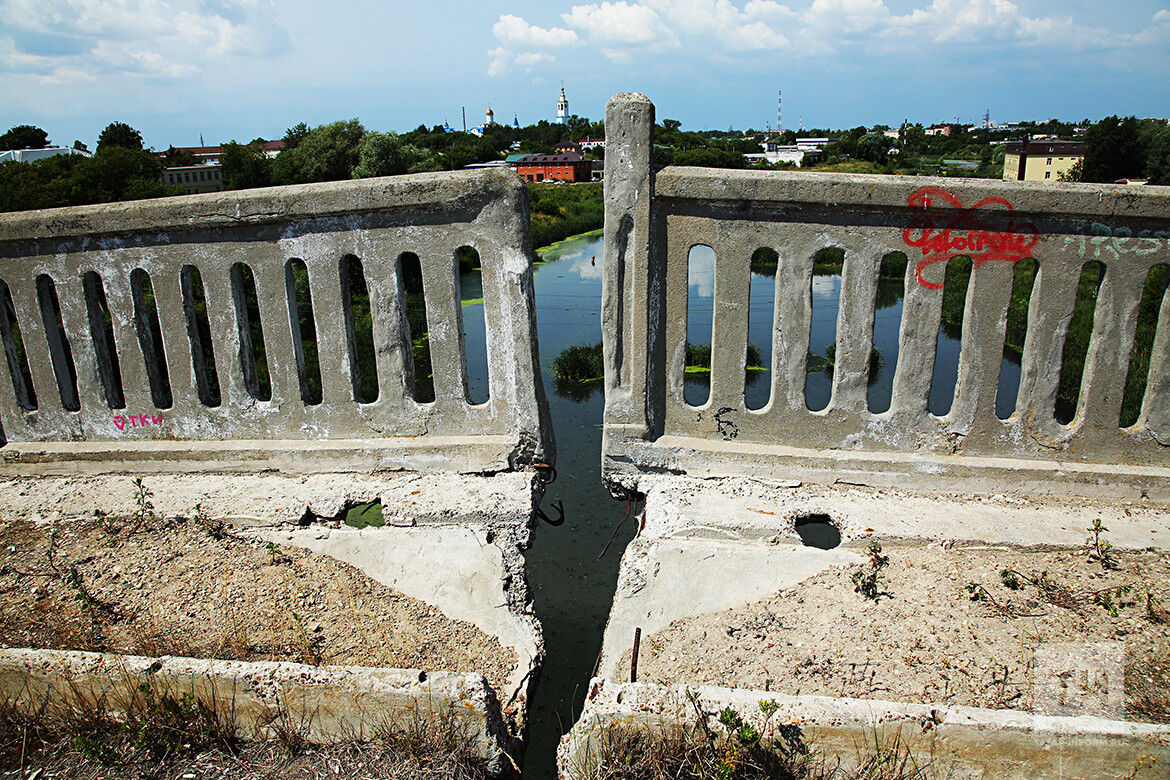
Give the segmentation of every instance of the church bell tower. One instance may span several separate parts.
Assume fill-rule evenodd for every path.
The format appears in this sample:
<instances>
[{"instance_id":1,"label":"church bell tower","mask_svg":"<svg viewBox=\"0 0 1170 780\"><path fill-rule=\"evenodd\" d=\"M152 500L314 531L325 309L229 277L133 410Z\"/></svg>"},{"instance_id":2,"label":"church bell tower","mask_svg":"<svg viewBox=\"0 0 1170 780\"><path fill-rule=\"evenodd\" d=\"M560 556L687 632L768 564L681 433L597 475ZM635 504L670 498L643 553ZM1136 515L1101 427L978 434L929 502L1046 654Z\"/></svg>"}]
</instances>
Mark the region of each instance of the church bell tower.
<instances>
[{"instance_id":1,"label":"church bell tower","mask_svg":"<svg viewBox=\"0 0 1170 780\"><path fill-rule=\"evenodd\" d=\"M565 124L568 117L568 102L565 93L563 84L562 82L560 94L560 97L557 103L557 114L555 122L557 124Z\"/></svg>"}]
</instances>

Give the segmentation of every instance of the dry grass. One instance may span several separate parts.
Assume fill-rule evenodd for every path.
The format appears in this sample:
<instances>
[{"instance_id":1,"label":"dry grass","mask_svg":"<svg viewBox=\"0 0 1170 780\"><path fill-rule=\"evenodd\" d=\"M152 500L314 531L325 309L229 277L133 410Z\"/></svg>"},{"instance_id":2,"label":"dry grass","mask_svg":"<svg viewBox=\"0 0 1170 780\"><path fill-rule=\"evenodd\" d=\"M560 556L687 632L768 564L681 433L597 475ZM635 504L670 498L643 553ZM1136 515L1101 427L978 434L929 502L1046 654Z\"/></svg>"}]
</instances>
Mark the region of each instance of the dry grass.
<instances>
[{"instance_id":1,"label":"dry grass","mask_svg":"<svg viewBox=\"0 0 1170 780\"><path fill-rule=\"evenodd\" d=\"M94 695L74 685L70 695L35 705L0 702L0 778L75 778L79 780L125 780L131 778L210 778L304 780L329 777L335 780L366 779L478 780L489 776L486 761L475 753L475 744L454 716L412 719L382 725L371 740L343 742L327 746L311 745L304 737L309 725L284 710L272 713L265 724L271 737L248 741L240 735L256 733L255 724L240 724L232 711L152 682L142 683L120 701L111 701L104 695Z\"/></svg>"},{"instance_id":2,"label":"dry grass","mask_svg":"<svg viewBox=\"0 0 1170 780\"><path fill-rule=\"evenodd\" d=\"M664 720L654 725L613 722L596 729L576 765L568 768L571 780L786 780L927 780L940 776L929 760L923 764L910 743L897 731L883 734L874 730L858 746L850 769L843 766L838 758L831 760L806 743L798 726L773 723L775 707L761 701L762 726L758 729L729 708L722 711L713 725L693 697L695 717L688 721Z\"/></svg>"}]
</instances>

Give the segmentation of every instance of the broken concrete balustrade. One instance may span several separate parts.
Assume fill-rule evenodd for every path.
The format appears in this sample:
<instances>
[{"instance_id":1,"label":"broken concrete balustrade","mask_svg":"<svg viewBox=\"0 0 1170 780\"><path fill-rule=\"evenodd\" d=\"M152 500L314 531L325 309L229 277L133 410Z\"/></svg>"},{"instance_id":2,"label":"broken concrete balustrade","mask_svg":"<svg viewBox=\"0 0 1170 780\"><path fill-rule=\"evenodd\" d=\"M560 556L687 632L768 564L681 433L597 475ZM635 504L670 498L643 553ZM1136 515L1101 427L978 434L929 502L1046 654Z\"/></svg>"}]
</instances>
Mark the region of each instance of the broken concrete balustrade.
<instances>
[{"instance_id":1,"label":"broken concrete balustrade","mask_svg":"<svg viewBox=\"0 0 1170 780\"><path fill-rule=\"evenodd\" d=\"M1118 423L1143 289L1152 267L1170 262L1170 190L1103 186L717 170L649 166L654 106L642 95L622 94L608 103L603 327L607 387L602 471L613 492L643 502L639 534L624 553L598 670L581 717L559 751L562 775L586 778L611 725L653 730L733 708L750 721L761 718L759 702L775 701L775 722L796 727L832 761L859 761L859 746L898 737L919 757L960 777L1126 776L1144 755L1170 762L1170 727L1158 713L1170 697L1170 630L1159 605L1170 598L1170 304L1163 295L1139 415L1127 428ZM825 247L843 250L832 394L825 410L810 412L805 397L815 255ZM870 412L866 392L882 258L896 251L907 257L897 362L889 411ZM688 334L688 257L697 244L715 250L709 399L693 406L684 397L684 357ZM752 256L763 247L778 254L771 333L770 400L760 409L747 409L744 391ZM954 400L945 416L928 411L948 260L971 258ZM1063 349L1084 264L1104 263L1075 417L1063 425L1054 413ZM995 411L1015 262L1029 258L1037 262L1014 412L1002 420Z\"/></svg>"},{"instance_id":2,"label":"broken concrete balustrade","mask_svg":"<svg viewBox=\"0 0 1170 780\"><path fill-rule=\"evenodd\" d=\"M308 185L0 215L0 330L7 362L0 374L0 508L6 521L34 520L41 528L122 526L128 534L171 528L194 517L275 549L300 548L350 564L372 583L435 608L449 619L471 624L500 645L514 664L499 690L459 698L476 708L484 734L523 733L528 694L544 651L522 565L542 487L537 471L553 463L554 449L538 367L527 207L522 183L503 172L459 172ZM488 381L487 401L470 401L458 260L472 250L481 270ZM342 676L358 701L367 678L374 691L393 670L333 671L327 666L309 675L326 690ZM348 508L378 501L382 517L376 527L354 528L344 522ZM86 658L44 655L62 676ZM436 696L437 688L413 684L393 696ZM103 523L102 518L130 518L149 513L149 523ZM199 667L214 675L227 668L210 661ZM305 357L313 341L319 370ZM251 674L245 662L228 675ZM118 666L108 657L93 669ZM422 284L407 278L410 263ZM9 689L19 676L8 668Z\"/></svg>"}]
</instances>

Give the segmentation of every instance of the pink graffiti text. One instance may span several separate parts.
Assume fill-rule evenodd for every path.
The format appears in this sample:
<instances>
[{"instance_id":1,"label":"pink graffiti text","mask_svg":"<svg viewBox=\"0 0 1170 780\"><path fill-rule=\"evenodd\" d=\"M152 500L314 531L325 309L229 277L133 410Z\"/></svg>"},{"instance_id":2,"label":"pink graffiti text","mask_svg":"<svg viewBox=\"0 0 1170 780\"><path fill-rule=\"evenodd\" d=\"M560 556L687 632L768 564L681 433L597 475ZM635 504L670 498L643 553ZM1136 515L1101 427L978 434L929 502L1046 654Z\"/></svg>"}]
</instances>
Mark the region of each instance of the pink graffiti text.
<instances>
[{"instance_id":1,"label":"pink graffiti text","mask_svg":"<svg viewBox=\"0 0 1170 780\"><path fill-rule=\"evenodd\" d=\"M908 206L923 209L922 219L903 231L903 240L908 246L920 249L923 257L915 267L916 278L922 286L932 289L942 289L943 281L933 282L923 279L923 270L936 263L944 263L957 256L971 257L973 270L990 261L1016 262L1027 257L1040 238L1036 229L1030 222L1015 222L1010 216L1002 223L1002 215L1015 211L1013 205L1002 197L987 197L966 208L951 192L935 186L927 186L915 190L908 198ZM997 218L998 226L982 219L984 215ZM935 206L941 206L948 211L937 210Z\"/></svg>"},{"instance_id":2,"label":"pink graffiti text","mask_svg":"<svg viewBox=\"0 0 1170 780\"><path fill-rule=\"evenodd\" d=\"M148 414L137 415L132 414L128 415L114 415L113 422L119 431L124 430L128 425L131 427L146 427L152 425L159 425L164 421L160 415Z\"/></svg>"}]
</instances>

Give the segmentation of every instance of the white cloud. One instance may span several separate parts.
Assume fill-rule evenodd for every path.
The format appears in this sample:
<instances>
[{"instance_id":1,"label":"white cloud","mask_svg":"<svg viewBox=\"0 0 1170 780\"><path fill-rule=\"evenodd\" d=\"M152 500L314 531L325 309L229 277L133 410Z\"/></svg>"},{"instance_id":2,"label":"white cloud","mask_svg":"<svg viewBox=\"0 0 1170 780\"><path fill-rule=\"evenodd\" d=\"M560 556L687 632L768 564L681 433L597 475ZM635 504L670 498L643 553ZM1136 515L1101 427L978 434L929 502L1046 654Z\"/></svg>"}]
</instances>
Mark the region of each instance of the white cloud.
<instances>
[{"instance_id":1,"label":"white cloud","mask_svg":"<svg viewBox=\"0 0 1170 780\"><path fill-rule=\"evenodd\" d=\"M605 0L601 3L573 6L569 13L561 14L561 18L568 24L583 31L591 42L606 46L621 45L648 46L655 45L659 48L677 48L678 41L675 35L662 21L653 9L644 4L622 0L611 2Z\"/></svg>"},{"instance_id":2,"label":"white cloud","mask_svg":"<svg viewBox=\"0 0 1170 780\"><path fill-rule=\"evenodd\" d=\"M1109 31L1069 16L1030 16L1009 0L919 0L922 5L897 14L882 0L803 0L797 5L768 0L603 0L575 5L559 16L565 27L542 28L514 15L501 16L492 29L502 46L488 53L493 58L488 73L501 74L511 63L546 61L533 53L584 42L613 62L629 63L640 57L682 49L693 59L727 61L747 53L782 52L789 57L810 57L850 48L860 48L885 55L936 47L993 48L1007 44L1066 51L1139 46L1170 42L1170 9L1159 9L1141 32Z\"/></svg>"},{"instance_id":3,"label":"white cloud","mask_svg":"<svg viewBox=\"0 0 1170 780\"><path fill-rule=\"evenodd\" d=\"M530 24L524 18L511 14L501 15L491 30L501 45L487 52L491 59L488 69L488 76L504 75L514 63L526 69L555 59L551 53L539 50L564 48L578 43L579 38L576 32L560 27L545 28Z\"/></svg>"},{"instance_id":4,"label":"white cloud","mask_svg":"<svg viewBox=\"0 0 1170 780\"><path fill-rule=\"evenodd\" d=\"M127 74L168 79L185 77L197 73L210 56L275 56L290 49L289 34L271 19L270 4L252 0L31 0L0 0L0 16L6 23L0 30L0 67L4 72L39 76L57 83L78 83L100 75Z\"/></svg>"},{"instance_id":5,"label":"white cloud","mask_svg":"<svg viewBox=\"0 0 1170 780\"><path fill-rule=\"evenodd\" d=\"M573 31L558 27L544 28L527 23L523 18L510 14L501 16L492 29L494 35L504 46L522 46L547 48L571 45L578 41L578 35Z\"/></svg>"}]
</instances>

